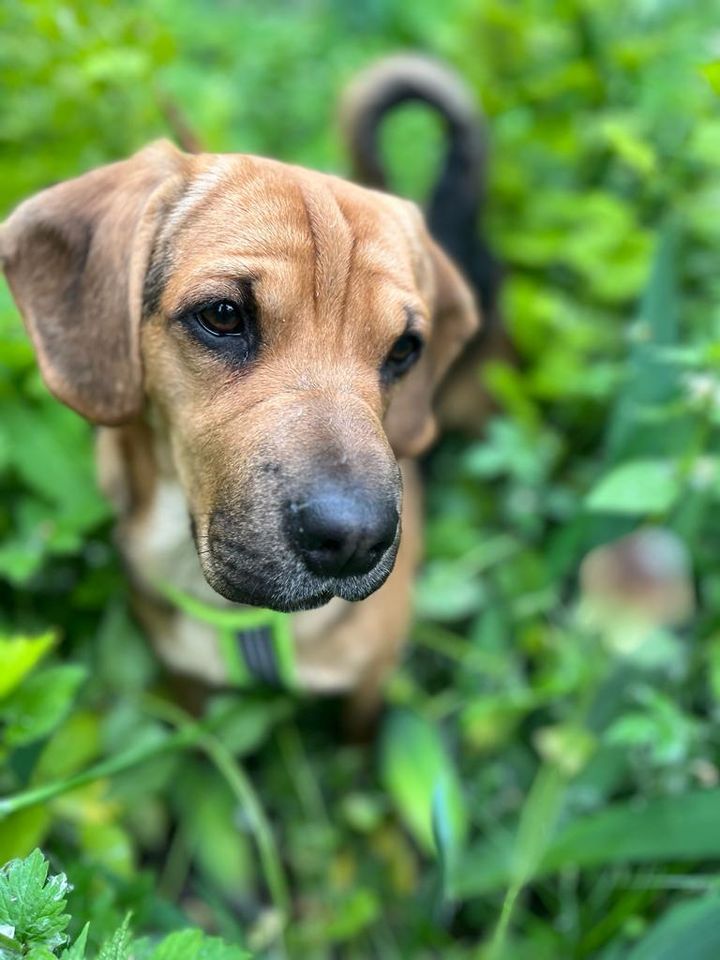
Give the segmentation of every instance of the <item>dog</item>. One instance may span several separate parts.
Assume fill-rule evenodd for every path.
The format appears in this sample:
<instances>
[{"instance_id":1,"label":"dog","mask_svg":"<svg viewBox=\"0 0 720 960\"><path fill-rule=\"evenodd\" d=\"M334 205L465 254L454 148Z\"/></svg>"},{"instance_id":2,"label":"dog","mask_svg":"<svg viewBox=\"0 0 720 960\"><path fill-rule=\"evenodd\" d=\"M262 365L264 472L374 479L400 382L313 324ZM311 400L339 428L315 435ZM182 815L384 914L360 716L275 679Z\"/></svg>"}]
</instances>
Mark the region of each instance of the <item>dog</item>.
<instances>
[{"instance_id":1,"label":"dog","mask_svg":"<svg viewBox=\"0 0 720 960\"><path fill-rule=\"evenodd\" d=\"M324 174L250 155L189 154L161 141L126 159L52 187L23 202L0 228L0 261L33 342L43 378L54 396L100 427L97 440L99 481L118 512L117 539L131 578L138 614L167 667L215 686L232 682L240 660L252 675L274 673L266 642L279 618L291 644L295 683L302 690L351 693L357 717L376 711L382 683L408 632L411 584L420 544L419 495L410 460L428 448L436 431L431 400L448 369L478 328L481 315L466 280L430 235L418 208L404 200ZM250 614L248 629L238 629L233 617ZM269 627L256 620L270 610Z\"/></svg>"}]
</instances>

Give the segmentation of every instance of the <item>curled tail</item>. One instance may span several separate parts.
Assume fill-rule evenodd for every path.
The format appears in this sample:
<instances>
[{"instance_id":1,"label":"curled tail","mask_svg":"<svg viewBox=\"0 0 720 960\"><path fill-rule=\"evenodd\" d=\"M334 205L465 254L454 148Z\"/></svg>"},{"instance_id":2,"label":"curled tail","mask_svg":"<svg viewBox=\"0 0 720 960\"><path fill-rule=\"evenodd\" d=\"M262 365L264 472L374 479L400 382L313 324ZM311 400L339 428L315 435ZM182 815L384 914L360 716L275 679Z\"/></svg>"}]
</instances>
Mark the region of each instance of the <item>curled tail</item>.
<instances>
[{"instance_id":1,"label":"curled tail","mask_svg":"<svg viewBox=\"0 0 720 960\"><path fill-rule=\"evenodd\" d=\"M366 185L382 189L390 189L380 151L379 132L384 118L397 107L410 101L421 102L436 110L445 120L446 148L441 170L426 206L426 216L431 233L462 270L476 291L488 322L495 312L500 270L481 232L485 190L487 150L485 123L469 89L453 70L428 57L412 54L401 54L382 59L358 75L345 92L341 109L342 126L349 150L355 178Z\"/></svg>"}]
</instances>

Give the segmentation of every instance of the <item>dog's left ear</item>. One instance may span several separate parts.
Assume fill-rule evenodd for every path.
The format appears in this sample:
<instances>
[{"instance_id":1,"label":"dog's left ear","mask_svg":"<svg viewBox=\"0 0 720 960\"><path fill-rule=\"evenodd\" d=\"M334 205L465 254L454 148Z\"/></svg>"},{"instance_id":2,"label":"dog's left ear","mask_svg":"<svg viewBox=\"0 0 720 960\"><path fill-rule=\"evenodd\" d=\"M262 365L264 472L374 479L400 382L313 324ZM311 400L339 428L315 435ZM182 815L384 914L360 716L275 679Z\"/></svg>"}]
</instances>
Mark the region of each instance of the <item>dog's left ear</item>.
<instances>
[{"instance_id":1,"label":"dog's left ear","mask_svg":"<svg viewBox=\"0 0 720 960\"><path fill-rule=\"evenodd\" d=\"M46 190L24 202L0 228L0 261L36 348L40 369L49 388L59 399L95 423L111 425L127 421L141 409L143 397L138 327L141 319L143 286L153 243L163 208L181 187L184 155L168 142L158 142L124 161L100 168Z\"/></svg>"},{"instance_id":2,"label":"dog's left ear","mask_svg":"<svg viewBox=\"0 0 720 960\"><path fill-rule=\"evenodd\" d=\"M396 386L385 420L386 434L397 456L415 456L423 452L432 442L436 434L436 425L432 407L434 395L448 369L480 325L480 314L471 290L457 269L438 245L428 234L423 223L421 230L424 282L428 302L431 307L432 322L431 333L420 360ZM417 217L422 220L418 210Z\"/></svg>"}]
</instances>

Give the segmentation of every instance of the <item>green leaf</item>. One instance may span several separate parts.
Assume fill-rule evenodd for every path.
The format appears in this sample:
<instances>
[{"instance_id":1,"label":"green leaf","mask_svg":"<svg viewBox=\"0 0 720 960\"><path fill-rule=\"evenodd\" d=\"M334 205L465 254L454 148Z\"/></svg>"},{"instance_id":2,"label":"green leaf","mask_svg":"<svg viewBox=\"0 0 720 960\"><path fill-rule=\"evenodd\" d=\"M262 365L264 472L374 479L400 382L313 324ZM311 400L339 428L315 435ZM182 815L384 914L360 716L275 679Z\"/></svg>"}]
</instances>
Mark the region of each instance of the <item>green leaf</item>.
<instances>
[{"instance_id":1,"label":"green leaf","mask_svg":"<svg viewBox=\"0 0 720 960\"><path fill-rule=\"evenodd\" d=\"M129 922L130 918L127 914L122 924L109 939L104 942L99 950L97 960L129 960L131 953L131 937L129 929Z\"/></svg>"},{"instance_id":2,"label":"green leaf","mask_svg":"<svg viewBox=\"0 0 720 960\"><path fill-rule=\"evenodd\" d=\"M199 929L188 929L175 932L167 936L150 954L148 960L249 960L249 954L243 949L237 946L228 944L218 938L205 936Z\"/></svg>"},{"instance_id":3,"label":"green leaf","mask_svg":"<svg viewBox=\"0 0 720 960\"><path fill-rule=\"evenodd\" d=\"M639 944L633 948L627 956L627 960L677 960L678 956L690 960L716 960L720 954L720 895L715 892L696 900L680 904L668 910L652 928Z\"/></svg>"},{"instance_id":4,"label":"green leaf","mask_svg":"<svg viewBox=\"0 0 720 960\"><path fill-rule=\"evenodd\" d=\"M260 747L277 723L288 716L291 710L291 702L285 698L269 699L263 696L257 697L250 693L240 694L219 694L213 697L208 707L207 715L214 733L235 756L241 757Z\"/></svg>"},{"instance_id":5,"label":"green leaf","mask_svg":"<svg viewBox=\"0 0 720 960\"><path fill-rule=\"evenodd\" d=\"M458 568L457 563L436 561L428 565L415 591L415 608L421 617L442 622L454 621L466 618L477 610L482 603L484 596L482 587L472 571L468 573Z\"/></svg>"},{"instance_id":6,"label":"green leaf","mask_svg":"<svg viewBox=\"0 0 720 960\"><path fill-rule=\"evenodd\" d=\"M615 458L628 450L633 443L644 440L647 429L639 415L644 407L671 399L677 385L677 369L663 357L661 350L677 344L679 327L678 290L678 242L676 228L670 222L660 233L648 281L643 294L638 319L634 331L634 341L629 360L626 384L612 411L607 436L608 452Z\"/></svg>"},{"instance_id":7,"label":"green leaf","mask_svg":"<svg viewBox=\"0 0 720 960\"><path fill-rule=\"evenodd\" d=\"M597 813L572 821L555 833L533 873L534 880L570 866L579 869L621 864L706 860L720 856L720 789L684 793L641 803L636 801L609 806ZM506 835L498 835L477 847L464 858L457 885L460 895L471 896L502 888L510 882L512 869L511 852Z\"/></svg>"},{"instance_id":8,"label":"green leaf","mask_svg":"<svg viewBox=\"0 0 720 960\"><path fill-rule=\"evenodd\" d=\"M68 664L47 669L31 676L9 696L3 705L3 718L5 722L4 739L7 745L13 747L33 742L47 735L63 720L81 684L87 675L84 667Z\"/></svg>"},{"instance_id":9,"label":"green leaf","mask_svg":"<svg viewBox=\"0 0 720 960\"><path fill-rule=\"evenodd\" d=\"M720 61L714 61L704 65L700 69L701 74L704 76L716 94L720 95Z\"/></svg>"},{"instance_id":10,"label":"green leaf","mask_svg":"<svg viewBox=\"0 0 720 960\"><path fill-rule=\"evenodd\" d=\"M99 493L95 479L90 452L91 435L88 425L77 415L55 403L49 401L40 411L25 404L6 405L3 414L3 429L9 439L14 465L29 488L55 506L59 522L64 527L79 533L85 532L109 516L109 506Z\"/></svg>"},{"instance_id":11,"label":"green leaf","mask_svg":"<svg viewBox=\"0 0 720 960\"><path fill-rule=\"evenodd\" d=\"M88 921L84 926L74 943L65 949L60 956L60 960L84 960L85 956L89 927L90 925Z\"/></svg>"},{"instance_id":12,"label":"green leaf","mask_svg":"<svg viewBox=\"0 0 720 960\"><path fill-rule=\"evenodd\" d=\"M25 960L56 960L54 953L45 946L32 946L25 956Z\"/></svg>"},{"instance_id":13,"label":"green leaf","mask_svg":"<svg viewBox=\"0 0 720 960\"><path fill-rule=\"evenodd\" d=\"M466 829L466 813L461 789L455 770L442 742L437 727L421 716L405 709L396 709L390 715L384 726L381 744L381 776L402 818L418 843L428 852L440 852L448 864L453 864L464 840Z\"/></svg>"},{"instance_id":14,"label":"green leaf","mask_svg":"<svg viewBox=\"0 0 720 960\"><path fill-rule=\"evenodd\" d=\"M463 798L456 778L443 771L439 776L432 795L432 822L433 836L442 868L443 894L449 898L454 898L454 881L461 855L464 851L468 825Z\"/></svg>"},{"instance_id":15,"label":"green leaf","mask_svg":"<svg viewBox=\"0 0 720 960\"><path fill-rule=\"evenodd\" d=\"M174 932L163 939L155 948L150 955L149 960L185 960L189 957L197 957L204 936L199 929L187 929Z\"/></svg>"},{"instance_id":16,"label":"green leaf","mask_svg":"<svg viewBox=\"0 0 720 960\"><path fill-rule=\"evenodd\" d=\"M37 846L42 844L48 832L52 819L49 804L38 804L16 812L7 817L0 820L0 863L26 856Z\"/></svg>"},{"instance_id":17,"label":"green leaf","mask_svg":"<svg viewBox=\"0 0 720 960\"><path fill-rule=\"evenodd\" d=\"M619 514L640 515L664 513L675 503L681 492L680 479L671 461L656 459L639 459L622 464L604 476L588 495L586 499L586 506L590 511Z\"/></svg>"},{"instance_id":18,"label":"green leaf","mask_svg":"<svg viewBox=\"0 0 720 960\"><path fill-rule=\"evenodd\" d=\"M55 643L55 633L48 632L33 638L26 637L6 638L0 638L0 662L2 666L0 673L0 698L4 697L14 689L33 668L48 652Z\"/></svg>"},{"instance_id":19,"label":"green leaf","mask_svg":"<svg viewBox=\"0 0 720 960\"><path fill-rule=\"evenodd\" d=\"M64 943L66 939L65 930L71 917L64 912L66 905L66 895L70 888L64 873L48 877L49 864L37 848L27 858L11 861L0 870L0 925L13 928L13 937L27 950L32 947L43 947L52 950Z\"/></svg>"},{"instance_id":20,"label":"green leaf","mask_svg":"<svg viewBox=\"0 0 720 960\"><path fill-rule=\"evenodd\" d=\"M198 871L228 897L236 897L251 888L254 875L252 853L249 836L237 828L235 824L237 813L237 802L224 781L213 774L191 765L182 781L178 801L182 808L184 828L189 848Z\"/></svg>"},{"instance_id":21,"label":"green leaf","mask_svg":"<svg viewBox=\"0 0 720 960\"><path fill-rule=\"evenodd\" d=\"M126 878L132 878L134 865L133 845L130 837L120 824L111 822L97 822L89 819L81 824L81 846L83 851L93 863L115 875Z\"/></svg>"},{"instance_id":22,"label":"green leaf","mask_svg":"<svg viewBox=\"0 0 720 960\"><path fill-rule=\"evenodd\" d=\"M100 727L99 718L93 713L77 710L72 712L66 721L55 730L44 747L33 772L32 782L36 784L71 776L93 761L98 755L100 747Z\"/></svg>"}]
</instances>

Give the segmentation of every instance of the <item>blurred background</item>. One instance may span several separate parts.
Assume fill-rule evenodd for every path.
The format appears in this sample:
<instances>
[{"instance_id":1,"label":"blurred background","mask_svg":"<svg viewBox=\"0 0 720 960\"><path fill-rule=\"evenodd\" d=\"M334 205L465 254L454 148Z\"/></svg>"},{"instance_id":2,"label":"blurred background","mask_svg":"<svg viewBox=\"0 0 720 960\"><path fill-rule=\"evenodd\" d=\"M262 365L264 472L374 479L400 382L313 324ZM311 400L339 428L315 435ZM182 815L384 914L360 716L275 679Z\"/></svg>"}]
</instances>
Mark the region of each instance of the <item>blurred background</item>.
<instances>
[{"instance_id":1,"label":"blurred background","mask_svg":"<svg viewBox=\"0 0 720 960\"><path fill-rule=\"evenodd\" d=\"M388 692L389 707L375 745L359 748L342 742L336 705L272 695L216 696L209 706L208 737L190 749L181 732L188 727L128 612L126 585L110 541L111 514L94 486L91 428L47 396L7 289L0 285L0 790L12 799L0 806L0 863L40 845L72 881L75 930L89 919L97 943L132 909L136 930L154 934L194 922L264 957L357 958L696 960L720 956L720 566L720 31L717 4L701 0L264 0L149 0L123 3L5 0L0 8L0 217L31 192L127 154L184 121L209 150L253 152L341 173L349 171L336 123L338 95L358 70L389 51L419 50L441 57L460 71L486 112L491 150L485 231L506 269L501 311L517 352L517 363L492 361L479 373L498 405L480 440L446 436L427 463L427 541L411 647ZM397 112L382 130L394 190L424 201L443 151L443 123L417 105ZM54 799L39 803L34 789L60 784ZM71 778L107 760L80 786Z\"/></svg>"}]
</instances>

